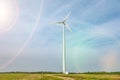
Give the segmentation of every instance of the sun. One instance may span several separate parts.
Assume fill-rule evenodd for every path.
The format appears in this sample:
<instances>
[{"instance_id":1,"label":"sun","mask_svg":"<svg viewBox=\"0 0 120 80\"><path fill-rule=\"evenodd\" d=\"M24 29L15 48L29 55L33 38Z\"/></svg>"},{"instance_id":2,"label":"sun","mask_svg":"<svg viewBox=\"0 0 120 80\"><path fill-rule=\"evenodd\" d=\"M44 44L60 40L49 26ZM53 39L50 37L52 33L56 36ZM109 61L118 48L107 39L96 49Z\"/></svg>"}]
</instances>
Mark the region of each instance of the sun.
<instances>
[{"instance_id":1,"label":"sun","mask_svg":"<svg viewBox=\"0 0 120 80\"><path fill-rule=\"evenodd\" d=\"M14 0L0 0L0 32L3 31L8 30L12 25L13 27L13 24L16 20L17 14L18 16L17 10L16 1Z\"/></svg>"},{"instance_id":2,"label":"sun","mask_svg":"<svg viewBox=\"0 0 120 80\"><path fill-rule=\"evenodd\" d=\"M6 2L5 4L5 1L3 1L1 2L0 0L0 23L2 24L6 22L9 18L10 16L10 12L9 7Z\"/></svg>"}]
</instances>

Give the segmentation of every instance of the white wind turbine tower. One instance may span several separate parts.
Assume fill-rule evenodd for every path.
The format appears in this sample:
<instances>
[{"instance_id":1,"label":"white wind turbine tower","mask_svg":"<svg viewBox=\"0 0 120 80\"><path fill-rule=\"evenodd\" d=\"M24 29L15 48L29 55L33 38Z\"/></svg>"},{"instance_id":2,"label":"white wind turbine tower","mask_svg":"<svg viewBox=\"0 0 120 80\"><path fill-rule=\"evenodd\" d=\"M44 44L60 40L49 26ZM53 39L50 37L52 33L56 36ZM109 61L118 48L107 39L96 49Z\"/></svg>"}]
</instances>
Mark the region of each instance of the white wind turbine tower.
<instances>
[{"instance_id":1,"label":"white wind turbine tower","mask_svg":"<svg viewBox=\"0 0 120 80\"><path fill-rule=\"evenodd\" d=\"M71 32L72 32L71 28L66 24L66 22L69 16L70 16L70 12L63 20L63 21L51 23L54 24L62 24L63 26L63 66L62 64L63 68L63 74L68 74L68 72L66 72L66 41L65 32L65 28L66 28Z\"/></svg>"}]
</instances>

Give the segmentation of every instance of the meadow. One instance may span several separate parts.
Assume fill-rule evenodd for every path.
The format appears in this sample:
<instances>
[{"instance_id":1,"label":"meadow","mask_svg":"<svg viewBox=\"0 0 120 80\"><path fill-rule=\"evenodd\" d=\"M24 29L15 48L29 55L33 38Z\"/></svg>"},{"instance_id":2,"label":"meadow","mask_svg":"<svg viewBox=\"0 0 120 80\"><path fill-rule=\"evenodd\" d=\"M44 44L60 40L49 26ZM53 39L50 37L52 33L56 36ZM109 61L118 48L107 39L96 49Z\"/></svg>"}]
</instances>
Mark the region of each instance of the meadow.
<instances>
[{"instance_id":1,"label":"meadow","mask_svg":"<svg viewBox=\"0 0 120 80\"><path fill-rule=\"evenodd\" d=\"M39 73L1 73L0 76L0 80L120 80L120 74L116 74L115 72L115 74L111 73L99 73L101 74L97 73L83 73L79 74L81 73L77 74L71 74L67 75L59 74L53 74Z\"/></svg>"}]
</instances>

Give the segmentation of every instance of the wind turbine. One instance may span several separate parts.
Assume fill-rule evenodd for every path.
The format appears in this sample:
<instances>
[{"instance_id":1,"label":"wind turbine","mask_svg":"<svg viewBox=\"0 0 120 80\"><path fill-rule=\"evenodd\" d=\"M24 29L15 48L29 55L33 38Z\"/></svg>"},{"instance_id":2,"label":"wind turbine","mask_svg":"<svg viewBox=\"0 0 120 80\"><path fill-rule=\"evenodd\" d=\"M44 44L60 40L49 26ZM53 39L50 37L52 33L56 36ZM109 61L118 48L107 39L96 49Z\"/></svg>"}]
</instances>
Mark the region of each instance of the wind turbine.
<instances>
[{"instance_id":1,"label":"wind turbine","mask_svg":"<svg viewBox=\"0 0 120 80\"><path fill-rule=\"evenodd\" d=\"M70 12L63 20L63 21L51 23L54 24L59 24L63 25L63 66L62 64L63 68L63 74L68 74L68 72L66 72L66 41L65 32L65 28L66 28L71 32L72 32L71 28L66 24L66 22L69 16L70 16Z\"/></svg>"}]
</instances>

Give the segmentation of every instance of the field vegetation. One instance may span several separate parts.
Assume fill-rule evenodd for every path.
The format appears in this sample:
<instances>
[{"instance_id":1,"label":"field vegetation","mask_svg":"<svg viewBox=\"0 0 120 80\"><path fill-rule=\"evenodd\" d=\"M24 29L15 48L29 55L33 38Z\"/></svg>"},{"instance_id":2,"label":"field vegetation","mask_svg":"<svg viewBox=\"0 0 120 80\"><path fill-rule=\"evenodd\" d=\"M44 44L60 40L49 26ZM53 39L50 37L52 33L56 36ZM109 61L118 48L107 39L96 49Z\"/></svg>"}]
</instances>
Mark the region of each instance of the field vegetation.
<instances>
[{"instance_id":1,"label":"field vegetation","mask_svg":"<svg viewBox=\"0 0 120 80\"><path fill-rule=\"evenodd\" d=\"M30 73L26 72L10 72L8 73L0 73L0 80L120 80L120 73L118 72L109 73L103 72L95 72L81 73L73 73L66 75L59 73L45 72L28 72Z\"/></svg>"}]
</instances>

